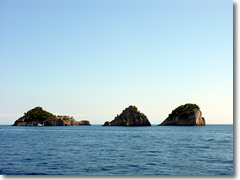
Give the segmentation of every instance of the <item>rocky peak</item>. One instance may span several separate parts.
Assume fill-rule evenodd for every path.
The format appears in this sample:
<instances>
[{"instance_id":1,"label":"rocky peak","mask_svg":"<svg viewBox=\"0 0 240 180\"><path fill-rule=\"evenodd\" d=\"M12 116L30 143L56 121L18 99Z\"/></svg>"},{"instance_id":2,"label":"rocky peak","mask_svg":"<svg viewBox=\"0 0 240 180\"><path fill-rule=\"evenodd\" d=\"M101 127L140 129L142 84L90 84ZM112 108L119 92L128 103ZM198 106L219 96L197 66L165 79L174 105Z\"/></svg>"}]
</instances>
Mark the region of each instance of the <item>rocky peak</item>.
<instances>
[{"instance_id":1,"label":"rocky peak","mask_svg":"<svg viewBox=\"0 0 240 180\"><path fill-rule=\"evenodd\" d=\"M111 122L106 121L103 126L151 126L150 122L149 121L145 115L139 111L137 107L132 105L130 106L124 110L123 110L121 114L116 116Z\"/></svg>"},{"instance_id":2,"label":"rocky peak","mask_svg":"<svg viewBox=\"0 0 240 180\"><path fill-rule=\"evenodd\" d=\"M180 107L175 108L169 116L160 124L159 125L168 125L185 126L202 126L206 125L205 120L202 116L202 113L198 105L194 104L187 103L187 104L179 106Z\"/></svg>"}]
</instances>

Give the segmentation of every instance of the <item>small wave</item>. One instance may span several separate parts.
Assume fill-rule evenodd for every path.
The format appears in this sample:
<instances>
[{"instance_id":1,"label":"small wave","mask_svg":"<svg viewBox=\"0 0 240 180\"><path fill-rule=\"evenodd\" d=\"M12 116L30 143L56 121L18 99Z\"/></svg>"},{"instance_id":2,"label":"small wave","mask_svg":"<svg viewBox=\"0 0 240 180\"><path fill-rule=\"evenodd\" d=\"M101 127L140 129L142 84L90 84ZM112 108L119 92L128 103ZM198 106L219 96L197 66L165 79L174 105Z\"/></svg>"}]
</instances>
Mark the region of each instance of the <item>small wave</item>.
<instances>
[{"instance_id":1,"label":"small wave","mask_svg":"<svg viewBox=\"0 0 240 180\"><path fill-rule=\"evenodd\" d=\"M222 163L231 164L233 164L233 160L225 160L227 161L222 161Z\"/></svg>"},{"instance_id":2,"label":"small wave","mask_svg":"<svg viewBox=\"0 0 240 180\"><path fill-rule=\"evenodd\" d=\"M27 161L34 160L32 158L28 158L24 159Z\"/></svg>"},{"instance_id":3,"label":"small wave","mask_svg":"<svg viewBox=\"0 0 240 180\"><path fill-rule=\"evenodd\" d=\"M138 167L140 166L133 164L131 164L127 166L131 167Z\"/></svg>"},{"instance_id":4,"label":"small wave","mask_svg":"<svg viewBox=\"0 0 240 180\"><path fill-rule=\"evenodd\" d=\"M106 171L111 170L111 168L104 167L99 170Z\"/></svg>"},{"instance_id":5,"label":"small wave","mask_svg":"<svg viewBox=\"0 0 240 180\"><path fill-rule=\"evenodd\" d=\"M5 131L13 131L13 129L6 129L0 128L0 130ZM14 131L19 131L17 130L22 131L26 131L26 129L14 129Z\"/></svg>"},{"instance_id":6,"label":"small wave","mask_svg":"<svg viewBox=\"0 0 240 180\"><path fill-rule=\"evenodd\" d=\"M159 156L156 154L146 154L146 156Z\"/></svg>"},{"instance_id":7,"label":"small wave","mask_svg":"<svg viewBox=\"0 0 240 180\"><path fill-rule=\"evenodd\" d=\"M138 135L135 135L131 136L131 138L140 138L142 136Z\"/></svg>"},{"instance_id":8,"label":"small wave","mask_svg":"<svg viewBox=\"0 0 240 180\"><path fill-rule=\"evenodd\" d=\"M154 166L159 164L153 163L147 163L146 165Z\"/></svg>"},{"instance_id":9,"label":"small wave","mask_svg":"<svg viewBox=\"0 0 240 180\"><path fill-rule=\"evenodd\" d=\"M44 165L49 164L46 162L43 162L39 164Z\"/></svg>"},{"instance_id":10,"label":"small wave","mask_svg":"<svg viewBox=\"0 0 240 180\"><path fill-rule=\"evenodd\" d=\"M50 174L40 173L28 173L26 174L24 175L48 175Z\"/></svg>"}]
</instances>

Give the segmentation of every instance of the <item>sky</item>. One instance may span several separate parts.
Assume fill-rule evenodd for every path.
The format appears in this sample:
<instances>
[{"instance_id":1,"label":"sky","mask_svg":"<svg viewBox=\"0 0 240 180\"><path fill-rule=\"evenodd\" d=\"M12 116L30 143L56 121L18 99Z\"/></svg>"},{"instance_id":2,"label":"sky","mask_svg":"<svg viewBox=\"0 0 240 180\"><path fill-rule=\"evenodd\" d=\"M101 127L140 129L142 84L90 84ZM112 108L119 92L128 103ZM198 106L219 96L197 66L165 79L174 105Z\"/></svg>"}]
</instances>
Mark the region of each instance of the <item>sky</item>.
<instances>
[{"instance_id":1,"label":"sky","mask_svg":"<svg viewBox=\"0 0 240 180\"><path fill-rule=\"evenodd\" d=\"M108 1L104 0L94 1L69 1L65 0L59 1L49 0L24 1L0 0L0 124L5 125L11 124L29 110L39 105L53 114L70 115L77 120L89 120L91 124L102 124L106 121L110 121L123 110L130 105L134 105L147 116L151 124L159 124L177 107L186 103L194 103L199 106L207 124L233 124L233 1L227 0L170 0Z\"/></svg>"}]
</instances>

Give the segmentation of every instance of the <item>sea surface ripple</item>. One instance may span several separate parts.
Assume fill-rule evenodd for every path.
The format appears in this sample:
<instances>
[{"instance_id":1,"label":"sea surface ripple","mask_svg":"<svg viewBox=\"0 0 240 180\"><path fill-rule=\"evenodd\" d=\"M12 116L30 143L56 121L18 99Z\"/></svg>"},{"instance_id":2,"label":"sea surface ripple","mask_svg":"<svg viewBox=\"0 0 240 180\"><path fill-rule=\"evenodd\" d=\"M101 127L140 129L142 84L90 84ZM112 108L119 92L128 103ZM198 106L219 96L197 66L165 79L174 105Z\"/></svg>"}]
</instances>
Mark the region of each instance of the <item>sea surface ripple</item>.
<instances>
[{"instance_id":1,"label":"sea surface ripple","mask_svg":"<svg viewBox=\"0 0 240 180\"><path fill-rule=\"evenodd\" d=\"M233 175L233 125L211 125L196 127L186 126L165 126L133 127L106 126L96 125L89 126L39 127L20 127L0 125L0 174L3 175Z\"/></svg>"}]
</instances>

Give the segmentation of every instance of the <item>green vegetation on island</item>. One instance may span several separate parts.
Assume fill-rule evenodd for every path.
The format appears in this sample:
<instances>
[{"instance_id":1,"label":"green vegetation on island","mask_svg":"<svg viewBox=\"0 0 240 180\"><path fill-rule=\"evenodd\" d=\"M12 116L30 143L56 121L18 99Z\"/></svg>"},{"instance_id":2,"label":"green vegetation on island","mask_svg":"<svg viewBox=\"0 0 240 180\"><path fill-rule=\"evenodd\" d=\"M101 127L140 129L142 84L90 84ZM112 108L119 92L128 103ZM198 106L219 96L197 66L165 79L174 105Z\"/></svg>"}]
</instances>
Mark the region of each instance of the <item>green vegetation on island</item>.
<instances>
[{"instance_id":1,"label":"green vegetation on island","mask_svg":"<svg viewBox=\"0 0 240 180\"><path fill-rule=\"evenodd\" d=\"M138 111L138 108L136 106L132 105L131 104L128 108L133 110Z\"/></svg>"},{"instance_id":2,"label":"green vegetation on island","mask_svg":"<svg viewBox=\"0 0 240 180\"><path fill-rule=\"evenodd\" d=\"M17 119L13 125L14 126L67 126L86 125L91 125L89 121L87 120L77 121L72 117L74 116L59 115L57 116L47 111L43 110L43 108L41 107L36 107L28 111L24 115L18 119Z\"/></svg>"},{"instance_id":3,"label":"green vegetation on island","mask_svg":"<svg viewBox=\"0 0 240 180\"><path fill-rule=\"evenodd\" d=\"M30 110L26 113L24 113L26 116L25 121L32 121L37 120L42 121L46 121L51 119L52 120L56 120L58 119L57 116L53 115L53 114L42 109L42 107L36 107Z\"/></svg>"},{"instance_id":4,"label":"green vegetation on island","mask_svg":"<svg viewBox=\"0 0 240 180\"><path fill-rule=\"evenodd\" d=\"M187 103L187 104L179 106L175 109L174 109L170 115L169 114L170 117L177 116L184 112L184 111L188 111L192 110L196 108L196 109L200 110L199 106L195 104Z\"/></svg>"},{"instance_id":5,"label":"green vegetation on island","mask_svg":"<svg viewBox=\"0 0 240 180\"><path fill-rule=\"evenodd\" d=\"M202 118L202 113L200 110L199 106L195 104L187 103L187 104L179 106L173 110L171 114L161 123L160 122L159 126L204 126L207 124L203 116Z\"/></svg>"}]
</instances>

